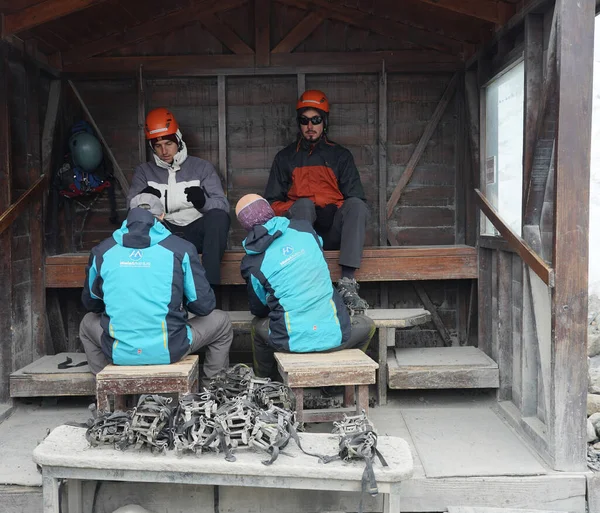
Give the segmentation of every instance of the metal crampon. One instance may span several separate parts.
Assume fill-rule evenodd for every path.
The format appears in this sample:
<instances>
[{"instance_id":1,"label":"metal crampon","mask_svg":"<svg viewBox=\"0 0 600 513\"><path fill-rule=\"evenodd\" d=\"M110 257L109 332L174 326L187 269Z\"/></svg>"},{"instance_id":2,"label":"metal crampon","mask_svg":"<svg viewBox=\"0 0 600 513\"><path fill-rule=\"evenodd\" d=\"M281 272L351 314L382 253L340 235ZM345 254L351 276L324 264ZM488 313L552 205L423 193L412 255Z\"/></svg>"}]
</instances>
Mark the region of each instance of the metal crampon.
<instances>
[{"instance_id":1,"label":"metal crampon","mask_svg":"<svg viewBox=\"0 0 600 513\"><path fill-rule=\"evenodd\" d=\"M105 444L111 444L117 449L121 450L125 448L128 442L128 438L131 424L131 415L127 412L99 412L93 404L92 413L93 417L88 422L88 428L86 432L86 439L91 446L95 446Z\"/></svg>"},{"instance_id":2,"label":"metal crampon","mask_svg":"<svg viewBox=\"0 0 600 513\"><path fill-rule=\"evenodd\" d=\"M228 401L219 408L216 413L215 422L222 428L226 443L228 447L235 448L241 445L248 445L255 418L259 410L258 407L244 396Z\"/></svg>"},{"instance_id":3,"label":"metal crampon","mask_svg":"<svg viewBox=\"0 0 600 513\"><path fill-rule=\"evenodd\" d=\"M254 378L251 381L249 393L258 406L267 410L272 405L292 411L295 411L295 397L291 389L282 383Z\"/></svg>"},{"instance_id":4,"label":"metal crampon","mask_svg":"<svg viewBox=\"0 0 600 513\"><path fill-rule=\"evenodd\" d=\"M217 450L218 442L213 435L215 431L214 417L216 413L218 405L213 396L210 392L206 392L199 394L189 394L181 398L174 418L173 439L173 447L180 454L187 451L199 453L204 449L212 449Z\"/></svg>"},{"instance_id":5,"label":"metal crampon","mask_svg":"<svg viewBox=\"0 0 600 513\"><path fill-rule=\"evenodd\" d=\"M128 434L129 443L133 445L138 449L145 445L149 446L156 451L165 451L171 444L170 422L172 415L172 410L170 406L171 398L158 395L142 395L132 413L131 427Z\"/></svg>"},{"instance_id":6,"label":"metal crampon","mask_svg":"<svg viewBox=\"0 0 600 513\"><path fill-rule=\"evenodd\" d=\"M211 380L208 391L212 393L219 402L224 402L229 399L237 397L247 391L250 381L254 376L252 368L244 364L237 364L226 371L223 371Z\"/></svg>"}]
</instances>

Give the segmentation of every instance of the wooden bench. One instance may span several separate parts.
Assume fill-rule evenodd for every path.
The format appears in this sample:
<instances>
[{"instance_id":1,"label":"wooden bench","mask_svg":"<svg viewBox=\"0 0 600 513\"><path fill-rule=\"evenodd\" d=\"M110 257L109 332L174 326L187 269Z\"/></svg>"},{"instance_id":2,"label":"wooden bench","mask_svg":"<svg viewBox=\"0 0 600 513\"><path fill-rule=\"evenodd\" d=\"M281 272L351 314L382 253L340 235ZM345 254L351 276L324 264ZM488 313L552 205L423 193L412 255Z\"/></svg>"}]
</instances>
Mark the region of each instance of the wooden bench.
<instances>
[{"instance_id":1,"label":"wooden bench","mask_svg":"<svg viewBox=\"0 0 600 513\"><path fill-rule=\"evenodd\" d=\"M168 365L153 365L125 366L109 365L96 375L96 386L97 408L102 411L109 411L108 395L114 395L114 410L125 410L125 396L130 395L161 393L178 393L180 396L198 391L199 359L198 355L188 355L178 362Z\"/></svg>"},{"instance_id":2,"label":"wooden bench","mask_svg":"<svg viewBox=\"0 0 600 513\"><path fill-rule=\"evenodd\" d=\"M67 356L71 357L75 363L86 356L80 353L63 353L59 355L47 356L15 372L10 375L10 387L11 397L57 396L78 395L94 395L95 391L94 378L87 367L83 367L63 372L57 370L56 364L65 360ZM386 404L388 383L387 360L388 348L395 346L395 329L400 328L406 328L427 323L432 318L427 310L418 308L414 309L367 309L367 315L373 319L379 331L378 342L378 362L379 366L377 377L378 388L377 393L378 401L380 405ZM235 330L250 330L253 317L249 311L229 311L229 315ZM47 369L45 374L42 369Z\"/></svg>"},{"instance_id":3,"label":"wooden bench","mask_svg":"<svg viewBox=\"0 0 600 513\"><path fill-rule=\"evenodd\" d=\"M478 279L477 248L464 245L450 245L448 246L415 246L368 248L364 249L362 264L356 275L358 281L363 282L430 280L469 279ZM89 253L78 253L47 256L45 262L45 287L50 288L82 288L85 277L85 268L89 259ZM225 253L222 263L222 285L235 285L244 284L240 271L240 264L245 252L232 250ZM325 255L333 280L340 279L340 268L338 264L339 251L326 251Z\"/></svg>"},{"instance_id":4,"label":"wooden bench","mask_svg":"<svg viewBox=\"0 0 600 513\"><path fill-rule=\"evenodd\" d=\"M81 513L83 509L82 481L104 481L172 483L195 485L261 487L282 489L281 493L291 489L361 492L361 482L364 466L363 461L320 463L317 458L302 453L293 441L285 449L285 456L269 466L263 465L264 454L248 448L236 450L236 462L227 462L222 454L206 453L200 458L193 455L177 456L173 450L157 457L148 451L120 451L107 447L90 448L85 438L85 428L62 425L53 430L34 450L33 459L42 469L44 513L60 513L59 484L62 479L67 479L67 504L69 513ZM409 446L405 440L396 437L378 436L378 448L389 465L384 468L376 458L373 465L379 492L384 494L383 513L398 513L401 509L401 484L412 476L413 462ZM337 436L325 434L300 433L301 441L306 451L324 454L335 454L338 450Z\"/></svg>"},{"instance_id":5,"label":"wooden bench","mask_svg":"<svg viewBox=\"0 0 600 513\"><path fill-rule=\"evenodd\" d=\"M380 366L359 349L348 349L329 353L275 353L278 369L283 379L284 383L292 389L296 398L296 413L298 422L330 422L341 420L345 414L354 415L360 414L363 410L368 414L369 404L369 385L375 383L375 372ZM344 408L304 410L304 388L344 386Z\"/></svg>"}]
</instances>

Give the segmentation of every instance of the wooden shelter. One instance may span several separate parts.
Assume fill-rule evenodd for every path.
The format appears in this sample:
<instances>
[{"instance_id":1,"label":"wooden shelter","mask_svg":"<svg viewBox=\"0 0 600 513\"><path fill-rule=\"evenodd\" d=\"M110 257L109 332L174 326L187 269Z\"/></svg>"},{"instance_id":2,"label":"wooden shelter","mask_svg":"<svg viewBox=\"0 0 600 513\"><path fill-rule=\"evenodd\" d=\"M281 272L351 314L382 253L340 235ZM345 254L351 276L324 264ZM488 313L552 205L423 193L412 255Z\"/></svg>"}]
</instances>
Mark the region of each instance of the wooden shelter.
<instances>
[{"instance_id":1,"label":"wooden shelter","mask_svg":"<svg viewBox=\"0 0 600 513\"><path fill-rule=\"evenodd\" d=\"M371 212L367 244L372 247L362 279L364 296L377 308L426 307L434 314L432 329L397 333L397 347L476 346L499 364L498 402L506 417L555 471L585 470L586 365L589 166L595 0L210 0L161 2L156 0L0 0L0 276L0 401L9 399L9 374L41 356L76 348L81 275L89 249L112 232L107 199L56 202L51 184L72 122L84 118L94 124L115 171L119 216L127 211L124 197L135 166L148 157L141 128L147 109L168 105L175 112L191 154L204 157L217 166L232 206L243 193L263 191L274 154L296 136L294 101L307 87L324 90L332 103L330 137L351 150L361 174ZM511 199L520 198L516 224L503 220L506 212L495 188L503 179L489 128L492 89L512 70L522 74L522 131L504 144L522 146L518 184ZM232 310L246 308L233 257L227 299ZM229 249L239 250L243 231L233 222Z\"/></svg>"}]
</instances>

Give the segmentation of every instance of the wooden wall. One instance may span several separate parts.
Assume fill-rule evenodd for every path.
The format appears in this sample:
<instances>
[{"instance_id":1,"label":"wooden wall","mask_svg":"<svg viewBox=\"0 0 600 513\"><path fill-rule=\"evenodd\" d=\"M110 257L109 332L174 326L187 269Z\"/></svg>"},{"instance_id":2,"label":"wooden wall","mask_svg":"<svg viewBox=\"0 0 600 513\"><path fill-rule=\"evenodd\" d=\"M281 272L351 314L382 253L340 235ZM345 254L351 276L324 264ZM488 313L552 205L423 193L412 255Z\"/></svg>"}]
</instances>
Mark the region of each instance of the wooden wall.
<instances>
[{"instance_id":1,"label":"wooden wall","mask_svg":"<svg viewBox=\"0 0 600 513\"><path fill-rule=\"evenodd\" d=\"M225 77L226 176L222 176L232 208L241 196L250 192L263 193L273 158L278 151L295 139L297 132L294 107L298 94L297 76ZM457 102L451 102L435 131L394 211L389 225L400 245L454 244L456 239L456 130ZM306 88L318 88L326 92L332 104L329 137L347 147L353 154L362 179L371 213L367 235L367 245L378 245L378 173L379 80L376 74L335 74L331 75L306 75ZM391 194L450 79L450 75L389 74L388 80L387 127L387 197ZM210 160L219 170L218 77L202 78L147 79L143 81L143 103L146 111L159 106L169 106L177 117L190 154ZM129 179L146 148L140 152L137 116L138 88L134 80L78 81L77 87L125 173ZM108 202L101 198L87 215L83 236L75 235L75 250L87 250L111 233L113 228L108 221ZM233 218L230 249L240 248L244 233ZM81 113L70 96L67 119L76 120ZM83 209L77 208L74 230L80 231ZM120 213L124 216L125 206L119 194Z\"/></svg>"},{"instance_id":2,"label":"wooden wall","mask_svg":"<svg viewBox=\"0 0 600 513\"><path fill-rule=\"evenodd\" d=\"M31 362L45 352L45 309L42 266L43 246L42 203L38 200L26 208L11 226L0 235L0 402L8 399L8 377L10 372ZM0 165L0 187L2 191L0 202L0 215L25 192L41 175L41 135L49 82L35 66L7 46L0 44L0 125L2 161Z\"/></svg>"},{"instance_id":3,"label":"wooden wall","mask_svg":"<svg viewBox=\"0 0 600 513\"><path fill-rule=\"evenodd\" d=\"M232 226L229 247L238 250L245 234L235 219L233 208L242 195L252 192L263 193L274 155L297 136L294 106L298 95L298 77L294 75L223 77L224 85L226 152L219 152L219 80L215 77L143 79L142 88L136 80L101 80L76 82L76 86L129 181L141 155L149 156L145 143L139 139L138 103L145 111L167 105L176 115L190 154L205 158L221 169L220 154L226 161L227 174L222 176L232 208ZM393 213L390 224L391 230L402 245L455 244L457 231L456 192L462 185L457 182L457 126L458 100L453 100L442 117ZM379 126L379 74L374 74L305 75L305 87L323 89L331 100L330 138L351 150L361 175L371 213L367 235L367 245L377 245L379 229L379 162L378 158ZM392 193L452 76L447 74L389 74L387 78L387 198ZM72 236L60 237L65 242L57 252L86 251L111 234L114 228L109 222L109 200L104 196L92 204L87 216L82 206L66 201L61 207L62 226L72 229ZM450 334L457 343L476 343L476 329L466 327L470 283L445 281L423 283ZM378 284L364 284L361 292L370 304L401 308L422 306L411 283L393 283L384 297ZM60 296L67 329L65 341L59 348L77 349L77 324L82 315L77 292L61 291ZM398 332L398 344L402 346L443 345L433 325L417 330ZM83 115L73 95L67 94L63 112L64 129ZM121 219L127 214L124 198L119 189L117 197ZM238 306L232 296L230 308L246 308L244 294ZM89 200L82 200L82 205L90 206ZM471 324L477 319L472 311Z\"/></svg>"}]
</instances>

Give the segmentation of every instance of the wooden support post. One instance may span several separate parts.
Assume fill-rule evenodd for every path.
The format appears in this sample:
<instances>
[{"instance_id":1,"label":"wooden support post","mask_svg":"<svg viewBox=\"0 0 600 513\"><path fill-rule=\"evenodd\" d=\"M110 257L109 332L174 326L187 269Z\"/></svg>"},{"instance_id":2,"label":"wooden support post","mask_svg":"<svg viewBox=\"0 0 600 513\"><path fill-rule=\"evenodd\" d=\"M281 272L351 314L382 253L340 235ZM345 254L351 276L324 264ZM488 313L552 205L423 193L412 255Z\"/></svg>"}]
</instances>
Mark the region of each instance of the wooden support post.
<instances>
[{"instance_id":1,"label":"wooden support post","mask_svg":"<svg viewBox=\"0 0 600 513\"><path fill-rule=\"evenodd\" d=\"M33 196L29 204L29 231L31 267L31 301L29 306L31 314L31 359L34 360L46 354L45 335L45 309L44 250L44 241L43 204L45 200L45 195ZM29 183L33 184L40 179L42 163L41 147L42 131L39 116L39 105L40 101L39 90L39 68L33 64L25 63L27 90L26 96L27 116L27 159L26 164Z\"/></svg>"},{"instance_id":2,"label":"wooden support post","mask_svg":"<svg viewBox=\"0 0 600 513\"><path fill-rule=\"evenodd\" d=\"M595 0L557 0L555 6L558 11L557 32L557 85L558 121L556 145L555 222L553 265L559 278L553 290L552 305L552 331L554 335L552 366L551 429L551 439L554 445L555 471L583 471L586 467L586 449L587 343L588 263L588 239L591 128Z\"/></svg>"},{"instance_id":3,"label":"wooden support post","mask_svg":"<svg viewBox=\"0 0 600 513\"><path fill-rule=\"evenodd\" d=\"M549 37L545 68L541 85L541 93L536 99L538 103L537 107L532 107L537 111L535 125L531 127L533 133L529 135L533 143L530 153L524 156L524 176L528 177L524 185L523 209L524 213L524 224L539 224L541 216L541 207L543 203L546 185L548 179L549 165L535 166L540 139L545 139L544 143L555 138L555 132L549 135L543 134L546 118L553 113L549 110L551 96L555 95L557 73L556 69L557 35L557 12L555 8Z\"/></svg>"},{"instance_id":4,"label":"wooden support post","mask_svg":"<svg viewBox=\"0 0 600 513\"><path fill-rule=\"evenodd\" d=\"M493 327L497 330L499 379L498 399L502 401L511 399L513 364L512 339L512 253L502 251L498 251L498 324Z\"/></svg>"},{"instance_id":5,"label":"wooden support post","mask_svg":"<svg viewBox=\"0 0 600 513\"><path fill-rule=\"evenodd\" d=\"M478 289L478 348L490 357L492 353L491 347L492 345L492 306L491 302L492 268L492 254L494 250L487 249L479 247L479 275L477 283Z\"/></svg>"},{"instance_id":6,"label":"wooden support post","mask_svg":"<svg viewBox=\"0 0 600 513\"><path fill-rule=\"evenodd\" d=\"M13 342L12 331L12 256L12 230L9 228L0 235L0 283L4 284L0 289L0 331L3 335L0 345L0 402L6 401L9 397L9 375L12 370L12 346ZM6 44L0 44L0 134L3 134L0 138L0 211L6 210L11 203L12 178L11 129L9 106L10 84L10 73L8 59L8 48Z\"/></svg>"},{"instance_id":7,"label":"wooden support post","mask_svg":"<svg viewBox=\"0 0 600 513\"><path fill-rule=\"evenodd\" d=\"M418 162L444 113L454 94L458 83L458 73L455 73L451 79L439 102L433 115L427 125L406 166L406 167L391 196L387 203L387 216L388 220L392 216L394 208L398 202L403 191L410 180Z\"/></svg>"},{"instance_id":8,"label":"wooden support post","mask_svg":"<svg viewBox=\"0 0 600 513\"><path fill-rule=\"evenodd\" d=\"M147 158L146 156L147 144L144 131L146 111L145 90L145 86L143 74L143 66L140 65L136 81L137 99L137 110L138 132L138 161L141 163L146 162Z\"/></svg>"},{"instance_id":9,"label":"wooden support post","mask_svg":"<svg viewBox=\"0 0 600 513\"><path fill-rule=\"evenodd\" d=\"M219 155L219 169L223 183L223 187L226 197L228 194L228 177L227 154L226 118L226 77L222 75L218 75L218 133Z\"/></svg>"},{"instance_id":10,"label":"wooden support post","mask_svg":"<svg viewBox=\"0 0 600 513\"><path fill-rule=\"evenodd\" d=\"M102 143L113 165L115 176L121 187L124 196L127 196L129 192L129 184L111 149L108 145L99 128L73 82L70 79L68 82L88 119Z\"/></svg>"},{"instance_id":11,"label":"wooden support post","mask_svg":"<svg viewBox=\"0 0 600 513\"><path fill-rule=\"evenodd\" d=\"M465 74L465 96L466 114L468 130L468 136L470 149L472 174L473 183L475 187L479 187L480 163L480 119L479 108L480 104L479 95L479 89L477 81L477 73L470 71Z\"/></svg>"},{"instance_id":12,"label":"wooden support post","mask_svg":"<svg viewBox=\"0 0 600 513\"><path fill-rule=\"evenodd\" d=\"M265 67L270 65L270 0L255 0L255 62L257 67Z\"/></svg>"},{"instance_id":13,"label":"wooden support post","mask_svg":"<svg viewBox=\"0 0 600 513\"><path fill-rule=\"evenodd\" d=\"M61 80L53 80L50 85L50 89L48 97L48 101L42 136L42 145L41 150L42 160L41 173L51 177L51 162L56 124L58 117L61 95Z\"/></svg>"},{"instance_id":14,"label":"wooden support post","mask_svg":"<svg viewBox=\"0 0 600 513\"><path fill-rule=\"evenodd\" d=\"M429 297L422 284L418 282L413 282L413 286L425 308L427 310L431 313L432 320L442 340L444 346L448 347L452 346L452 340L449 335L437 311L437 309Z\"/></svg>"},{"instance_id":15,"label":"wooden support post","mask_svg":"<svg viewBox=\"0 0 600 513\"><path fill-rule=\"evenodd\" d=\"M537 127L543 79L543 14L529 14L525 19L525 110L523 152L523 199L527 198L527 191L531 173L537 136ZM525 216L526 202L523 200L523 216Z\"/></svg>"},{"instance_id":16,"label":"wooden support post","mask_svg":"<svg viewBox=\"0 0 600 513\"><path fill-rule=\"evenodd\" d=\"M298 73L297 75L297 79L298 97L299 97L303 94L306 89L306 78L304 73Z\"/></svg>"},{"instance_id":17,"label":"wooden support post","mask_svg":"<svg viewBox=\"0 0 600 513\"><path fill-rule=\"evenodd\" d=\"M455 158L454 162L455 166L455 244L465 244L467 208L466 202L467 194L467 188L469 184L467 168L467 163L465 159L465 138L466 134L465 123L464 78L464 74L459 75L459 81L455 98L456 125L455 130Z\"/></svg>"},{"instance_id":18,"label":"wooden support post","mask_svg":"<svg viewBox=\"0 0 600 513\"><path fill-rule=\"evenodd\" d=\"M54 138L60 103L61 95L61 80L53 80L50 85L48 100L44 122L41 147L42 175L46 177L52 176L52 154ZM45 307L45 320L51 328L46 335L46 354L55 354L56 350L54 342L53 324L49 316L47 307ZM42 218L42 225L44 225L44 219L47 219L48 208L45 203ZM54 233L58 230L58 226L50 226ZM55 246L49 249L56 251ZM52 183L48 179L45 184ZM50 197L53 201L57 198ZM55 240L53 236L51 240Z\"/></svg>"},{"instance_id":19,"label":"wooden support post","mask_svg":"<svg viewBox=\"0 0 600 513\"><path fill-rule=\"evenodd\" d=\"M379 78L379 103L378 144L378 202L379 236L379 246L387 246L387 220L386 211L387 189L387 74L384 61L382 64L382 69Z\"/></svg>"}]
</instances>

